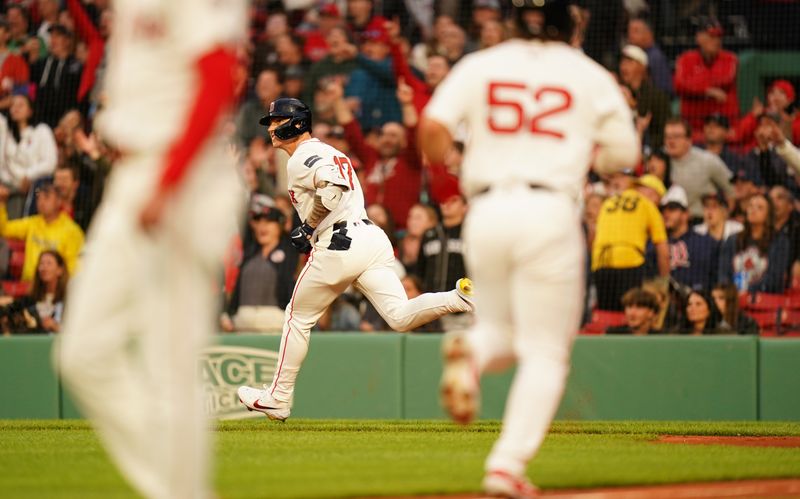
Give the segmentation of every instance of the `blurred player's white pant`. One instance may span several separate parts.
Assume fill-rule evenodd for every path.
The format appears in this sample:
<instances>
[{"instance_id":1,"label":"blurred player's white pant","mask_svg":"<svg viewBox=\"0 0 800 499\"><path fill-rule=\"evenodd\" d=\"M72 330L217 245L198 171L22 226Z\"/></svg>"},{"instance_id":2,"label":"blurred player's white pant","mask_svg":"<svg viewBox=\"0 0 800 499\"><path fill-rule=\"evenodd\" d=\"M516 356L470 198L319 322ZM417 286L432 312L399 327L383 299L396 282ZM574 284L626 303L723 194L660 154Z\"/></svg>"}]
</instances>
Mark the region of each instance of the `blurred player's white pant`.
<instances>
[{"instance_id":1,"label":"blurred player's white pant","mask_svg":"<svg viewBox=\"0 0 800 499\"><path fill-rule=\"evenodd\" d=\"M486 463L487 470L503 470L516 475L523 475L529 461L539 448L558 406L567 377L572 343L578 329L583 303L583 271L584 245L577 204L566 195L522 185L504 188L498 187L472 200L464 229L467 267L476 288L476 324L467 336L481 372L501 370L516 362L517 369L505 408L502 432Z\"/></svg>"},{"instance_id":2,"label":"blurred player's white pant","mask_svg":"<svg viewBox=\"0 0 800 499\"><path fill-rule=\"evenodd\" d=\"M276 400L291 403L296 378L307 352L311 329L330 304L352 284L364 294L391 328L400 331L409 331L449 313L471 311L470 307L453 291L438 293L427 293L409 300L401 283L394 270L394 256L390 242L385 234L379 227L358 221L348 223L346 236L353 238L350 248L343 251L329 250L331 230L326 230L315 245L304 268L299 275L290 303L287 307L276 372L269 391Z\"/></svg>"},{"instance_id":3,"label":"blurred player's white pant","mask_svg":"<svg viewBox=\"0 0 800 499\"><path fill-rule=\"evenodd\" d=\"M243 197L235 167L219 147L209 146L199 157L176 194L165 219L152 237L145 234L137 226L143 200L151 193L164 160L159 156L132 156L116 164L105 197L90 232L82 269L69 288L69 305L56 359L67 385L85 415L92 420L110 454L128 480L145 497L171 499L209 497L209 427L199 382L198 353L211 340L218 304L213 282L229 235L235 231Z\"/></svg>"}]
</instances>

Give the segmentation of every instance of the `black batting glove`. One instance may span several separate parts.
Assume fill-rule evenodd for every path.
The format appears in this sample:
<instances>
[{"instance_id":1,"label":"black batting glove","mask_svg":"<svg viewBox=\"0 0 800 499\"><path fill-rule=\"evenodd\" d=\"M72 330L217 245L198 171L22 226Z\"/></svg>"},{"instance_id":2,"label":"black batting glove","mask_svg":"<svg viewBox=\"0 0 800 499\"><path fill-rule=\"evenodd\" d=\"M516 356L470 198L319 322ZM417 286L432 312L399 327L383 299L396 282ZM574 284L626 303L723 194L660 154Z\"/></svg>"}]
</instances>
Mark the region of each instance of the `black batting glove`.
<instances>
[{"instance_id":1,"label":"black batting glove","mask_svg":"<svg viewBox=\"0 0 800 499\"><path fill-rule=\"evenodd\" d=\"M290 235L291 243L300 253L309 254L312 248L310 239L315 229L306 223L303 223L302 225L294 229Z\"/></svg>"}]
</instances>

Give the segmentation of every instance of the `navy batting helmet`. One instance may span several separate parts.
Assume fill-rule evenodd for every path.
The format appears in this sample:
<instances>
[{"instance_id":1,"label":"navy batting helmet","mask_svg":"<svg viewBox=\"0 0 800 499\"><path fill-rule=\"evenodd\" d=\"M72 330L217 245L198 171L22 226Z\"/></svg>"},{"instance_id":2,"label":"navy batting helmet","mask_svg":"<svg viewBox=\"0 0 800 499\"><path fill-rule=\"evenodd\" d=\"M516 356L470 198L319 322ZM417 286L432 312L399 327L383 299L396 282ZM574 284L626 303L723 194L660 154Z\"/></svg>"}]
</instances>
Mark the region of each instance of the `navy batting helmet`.
<instances>
[{"instance_id":1,"label":"navy batting helmet","mask_svg":"<svg viewBox=\"0 0 800 499\"><path fill-rule=\"evenodd\" d=\"M573 33L575 25L570 8L573 2L569 0L511 0L514 8L514 17L521 36L528 38L534 38L563 41L569 43ZM538 11L541 15L531 15L526 13L530 11Z\"/></svg>"},{"instance_id":2,"label":"navy batting helmet","mask_svg":"<svg viewBox=\"0 0 800 499\"><path fill-rule=\"evenodd\" d=\"M277 127L274 131L274 135L281 140L288 140L296 137L306 132L310 132L312 125L312 118L310 109L304 103L297 99L293 98L280 98L270 103L268 115L260 119L259 124L269 126L270 122L275 119L289 119L289 121Z\"/></svg>"}]
</instances>

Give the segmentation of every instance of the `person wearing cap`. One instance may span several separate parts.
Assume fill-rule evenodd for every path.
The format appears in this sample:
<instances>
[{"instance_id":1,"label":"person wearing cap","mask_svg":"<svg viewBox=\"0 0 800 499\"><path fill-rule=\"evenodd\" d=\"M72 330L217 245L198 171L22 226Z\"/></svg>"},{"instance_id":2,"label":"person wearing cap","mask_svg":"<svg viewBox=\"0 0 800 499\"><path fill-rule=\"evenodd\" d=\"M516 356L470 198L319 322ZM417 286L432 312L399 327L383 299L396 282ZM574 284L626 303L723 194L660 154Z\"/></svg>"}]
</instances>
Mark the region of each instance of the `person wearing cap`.
<instances>
[{"instance_id":1,"label":"person wearing cap","mask_svg":"<svg viewBox=\"0 0 800 499\"><path fill-rule=\"evenodd\" d=\"M791 150L795 148L784 139L779 125L781 117L775 113L762 113L757 119L757 126L754 134L756 141L756 146L745 156L745 160L750 166L758 171L767 189L777 185L782 185L790 189L795 196L800 195L800 186L797 181L800 176L800 170L791 167L783 157L792 158Z\"/></svg>"},{"instance_id":2,"label":"person wearing cap","mask_svg":"<svg viewBox=\"0 0 800 499\"><path fill-rule=\"evenodd\" d=\"M327 41L327 37L331 30L342 23L342 18L341 13L337 5L334 1L330 1L321 5L318 10L318 19L316 28L306 33L303 51L305 58L312 63L316 62L324 58L328 54L329 48Z\"/></svg>"},{"instance_id":3,"label":"person wearing cap","mask_svg":"<svg viewBox=\"0 0 800 499\"><path fill-rule=\"evenodd\" d=\"M46 181L41 183L34 193L38 214L9 221L5 205L10 191L5 186L0 186L0 236L8 238L25 240L25 258L22 269L21 280L27 282L33 281L39 256L44 250L55 249L64 257L70 275L74 275L78 267L78 257L84 243L84 234L80 228L62 209L62 200L52 182Z\"/></svg>"},{"instance_id":4,"label":"person wearing cap","mask_svg":"<svg viewBox=\"0 0 800 499\"><path fill-rule=\"evenodd\" d=\"M725 240L732 235L737 234L743 230L743 225L738 221L729 219L729 207L726 198L718 193L712 193L702 196L703 212L703 223L694 226L694 231L702 235L707 235L720 242Z\"/></svg>"},{"instance_id":5,"label":"person wearing cap","mask_svg":"<svg viewBox=\"0 0 800 499\"><path fill-rule=\"evenodd\" d=\"M653 150L661 149L663 142L664 124L671 114L669 97L649 80L647 73L648 63L648 57L644 50L630 43L622 49L619 70L620 79L624 86L629 90L634 101L636 113L641 117L650 116L649 125L643 137L646 144Z\"/></svg>"},{"instance_id":6,"label":"person wearing cap","mask_svg":"<svg viewBox=\"0 0 800 499\"><path fill-rule=\"evenodd\" d=\"M51 127L55 127L62 116L69 110L78 107L78 93L83 69L82 65L73 55L73 34L65 26L58 24L51 27L50 53L46 58L38 60L31 68L31 82L37 85L35 107L35 114L38 119Z\"/></svg>"},{"instance_id":7,"label":"person wearing cap","mask_svg":"<svg viewBox=\"0 0 800 499\"><path fill-rule=\"evenodd\" d=\"M360 44L365 41L365 33L378 27L384 26L387 20L384 16L378 15L374 12L374 0L346 0L346 21L348 30L352 33L355 39L356 43Z\"/></svg>"},{"instance_id":8,"label":"person wearing cap","mask_svg":"<svg viewBox=\"0 0 800 499\"><path fill-rule=\"evenodd\" d=\"M718 113L705 117L703 131L703 149L719 156L731 172L734 173L739 169L744 161L743 157L732 150L726 143L730 129L729 121L726 117Z\"/></svg>"},{"instance_id":9,"label":"person wearing cap","mask_svg":"<svg viewBox=\"0 0 800 499\"><path fill-rule=\"evenodd\" d=\"M729 198L733 198L733 189L730 182L731 172L719 157L709 152L692 145L690 123L680 118L670 118L665 124L665 149L670 158L672 184L681 186L686 192L691 217L699 223L703 214L700 199L703 194L720 190Z\"/></svg>"},{"instance_id":10,"label":"person wearing cap","mask_svg":"<svg viewBox=\"0 0 800 499\"><path fill-rule=\"evenodd\" d=\"M746 209L746 220L743 231L726 239L721 247L718 276L721 283L734 283L740 292L751 292L782 293L787 285L790 266L791 244L787 237L775 229L775 218L774 207L767 194L759 193L749 199Z\"/></svg>"},{"instance_id":11,"label":"person wearing cap","mask_svg":"<svg viewBox=\"0 0 800 499\"><path fill-rule=\"evenodd\" d=\"M635 180L636 190L646 197L657 206L660 205L661 198L668 192L662 181L656 176L652 174L645 174Z\"/></svg>"},{"instance_id":12,"label":"person wearing cap","mask_svg":"<svg viewBox=\"0 0 800 499\"><path fill-rule=\"evenodd\" d=\"M266 204L255 198L250 206L248 228L252 235L253 242L245 248L236 283L221 320L222 330L280 331L284 320L284 310L289 303L294 285L294 273L297 267L299 254L291 246L283 230L286 216L269 200Z\"/></svg>"},{"instance_id":13,"label":"person wearing cap","mask_svg":"<svg viewBox=\"0 0 800 499\"><path fill-rule=\"evenodd\" d=\"M662 199L661 203L664 222L668 235L671 275L676 281L692 289L699 290L710 290L712 286L716 284L719 261L719 242L706 235L702 235L691 229L689 222L688 202L685 194L675 189Z\"/></svg>"},{"instance_id":14,"label":"person wearing cap","mask_svg":"<svg viewBox=\"0 0 800 499\"><path fill-rule=\"evenodd\" d=\"M598 308L602 310L622 310L620 299L627 290L641 285L644 278L645 251L648 239L654 246L659 277L668 277L670 272L667 239L663 220L657 206L649 199L635 188L633 171L613 175L612 183L618 186L620 192L605 200L602 205L598 219L591 260L594 283L596 287L598 300Z\"/></svg>"},{"instance_id":15,"label":"person wearing cap","mask_svg":"<svg viewBox=\"0 0 800 499\"><path fill-rule=\"evenodd\" d=\"M359 65L357 61L358 49L351 41L349 32L342 26L336 26L330 30L325 39L328 47L328 54L320 60L311 64L306 72L305 76L302 101L308 103L312 107L312 111L317 112L315 95L333 80L342 80L346 82L350 77L350 75Z\"/></svg>"},{"instance_id":16,"label":"person wearing cap","mask_svg":"<svg viewBox=\"0 0 800 499\"><path fill-rule=\"evenodd\" d=\"M697 49L688 50L680 55L676 61L674 81L675 90L680 99L681 115L689 121L693 130L700 131L705 117L714 113L719 113L728 118L731 123L735 123L739 116L739 108L736 84L738 65L738 57L733 53L722 49L722 27L715 22L711 21L702 25L696 34Z\"/></svg>"},{"instance_id":17,"label":"person wearing cap","mask_svg":"<svg viewBox=\"0 0 800 499\"><path fill-rule=\"evenodd\" d=\"M728 198L728 206L730 210L730 218L740 223L744 222L747 204L748 200L753 196L765 192L765 187L757 168L745 161L742 166L733 176L732 181L734 192L734 198L732 203Z\"/></svg>"},{"instance_id":18,"label":"person wearing cap","mask_svg":"<svg viewBox=\"0 0 800 499\"><path fill-rule=\"evenodd\" d=\"M764 105L758 97L754 98L752 109L739 121L732 134L731 142L746 149L755 146L755 131L758 125L758 118L764 113L774 113L780 116L779 125L784 135L796 144L800 144L800 113L791 112L791 105L796 101L796 92L793 84L786 79L780 79L771 83L767 90L766 97L766 105Z\"/></svg>"},{"instance_id":19,"label":"person wearing cap","mask_svg":"<svg viewBox=\"0 0 800 499\"><path fill-rule=\"evenodd\" d=\"M644 50L648 58L648 71L651 79L657 88L661 90L671 97L675 95L672 82L672 70L668 59L656 42L652 27L647 20L640 18L633 18L629 20L627 28L627 42Z\"/></svg>"},{"instance_id":20,"label":"person wearing cap","mask_svg":"<svg viewBox=\"0 0 800 499\"><path fill-rule=\"evenodd\" d=\"M468 29L470 37L473 41L478 39L481 30L486 23L491 21L502 22L502 12L499 0L473 0L472 6L471 21Z\"/></svg>"}]
</instances>

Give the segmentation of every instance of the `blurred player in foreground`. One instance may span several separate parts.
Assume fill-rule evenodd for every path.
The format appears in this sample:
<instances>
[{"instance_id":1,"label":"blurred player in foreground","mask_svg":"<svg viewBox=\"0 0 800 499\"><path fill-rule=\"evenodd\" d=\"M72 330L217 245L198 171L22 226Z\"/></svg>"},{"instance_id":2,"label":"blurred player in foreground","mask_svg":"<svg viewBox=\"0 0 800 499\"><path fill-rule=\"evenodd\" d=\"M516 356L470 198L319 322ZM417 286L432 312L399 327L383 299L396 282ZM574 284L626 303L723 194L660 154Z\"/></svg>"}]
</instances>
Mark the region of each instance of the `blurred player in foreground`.
<instances>
[{"instance_id":1,"label":"blurred player in foreground","mask_svg":"<svg viewBox=\"0 0 800 499\"><path fill-rule=\"evenodd\" d=\"M535 497L536 489L526 478L527 465L540 446L559 403L567 377L572 343L578 328L583 302L583 247L579 198L595 147L594 168L602 174L634 166L639 155L633 119L611 74L568 45L574 28L567 0L514 0L518 38L463 58L439 87L426 109L420 132L421 147L432 163L443 162L458 124L465 122L471 135L464 155L461 184L471 206L464 228L467 267L480 291L476 298L476 326L466 334L447 336L442 345L446 363L441 386L442 402L455 420L465 424L474 418L479 406L479 374L518 365L506 405L502 432L487 461L483 487L488 494L517 498Z\"/></svg>"},{"instance_id":2,"label":"blurred player in foreground","mask_svg":"<svg viewBox=\"0 0 800 499\"><path fill-rule=\"evenodd\" d=\"M366 217L363 192L350 160L344 153L311 136L312 116L307 106L297 99L280 98L270 104L269 114L259 122L266 126L274 147L285 150L290 156L287 166L290 198L303 223L291 233L291 242L300 252L309 254L308 261L299 275L290 303L286 310L278 363L272 384L261 389L243 386L238 389L239 398L248 409L262 412L275 421L289 418L296 378L307 352L311 329L330 304L351 284L366 296L390 327L399 331L409 331L449 313L473 311L471 282L466 278L458 279L455 290L439 293L428 293L409 300L393 268L394 254L389 239L381 229Z\"/></svg>"},{"instance_id":3,"label":"blurred player in foreground","mask_svg":"<svg viewBox=\"0 0 800 499\"><path fill-rule=\"evenodd\" d=\"M214 333L217 304L214 283L226 244L237 229L243 196L236 168L217 127L234 97L234 45L246 31L246 2L206 0L117 0L106 82L108 105L97 121L103 135L123 153L113 171L102 205L90 230L82 268L72 285L58 362L67 385L85 415L92 420L113 460L136 490L146 497L170 499L210 497L209 427L198 372L198 357Z\"/></svg>"}]
</instances>

